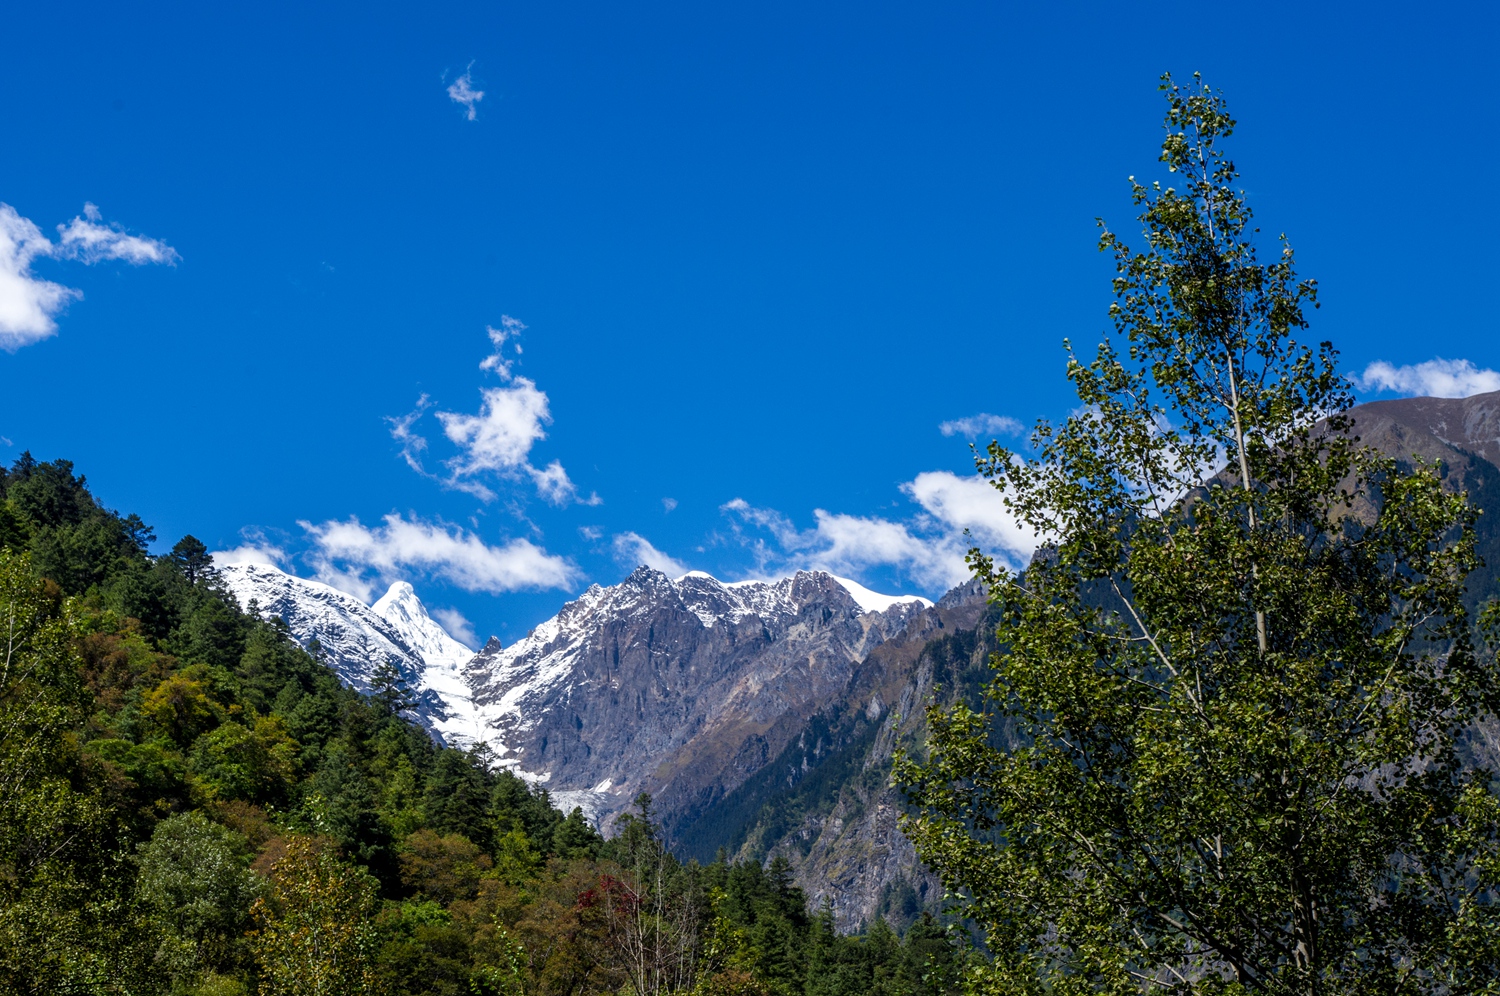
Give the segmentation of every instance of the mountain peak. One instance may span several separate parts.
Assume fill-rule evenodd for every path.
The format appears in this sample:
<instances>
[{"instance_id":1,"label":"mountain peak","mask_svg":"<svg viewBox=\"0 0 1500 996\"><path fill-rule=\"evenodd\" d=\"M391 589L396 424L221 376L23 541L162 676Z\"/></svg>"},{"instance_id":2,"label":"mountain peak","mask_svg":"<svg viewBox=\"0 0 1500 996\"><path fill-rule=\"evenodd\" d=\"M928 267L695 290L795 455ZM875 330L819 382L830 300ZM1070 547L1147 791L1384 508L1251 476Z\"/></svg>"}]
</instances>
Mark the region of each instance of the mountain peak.
<instances>
[{"instance_id":1,"label":"mountain peak","mask_svg":"<svg viewBox=\"0 0 1500 996\"><path fill-rule=\"evenodd\" d=\"M455 668L467 662L474 652L454 638L431 616L411 585L403 580L392 583L386 594L371 606L371 610L392 626L402 637L405 643L429 665L441 664Z\"/></svg>"},{"instance_id":2,"label":"mountain peak","mask_svg":"<svg viewBox=\"0 0 1500 996\"><path fill-rule=\"evenodd\" d=\"M403 580L398 580L391 584L386 594L380 600L412 599L417 599L415 590L411 584Z\"/></svg>"},{"instance_id":3,"label":"mountain peak","mask_svg":"<svg viewBox=\"0 0 1500 996\"><path fill-rule=\"evenodd\" d=\"M377 668L386 662L394 665L417 696L416 714L423 724L446 742L471 742L482 738L482 720L475 714L459 669L475 655L432 619L410 583L397 581L372 607L353 596L315 580L300 578L267 564L228 564L220 570L225 583L245 608L254 599L261 613L282 618L294 638L305 647L315 636L341 680L361 691L368 691Z\"/></svg>"},{"instance_id":4,"label":"mountain peak","mask_svg":"<svg viewBox=\"0 0 1500 996\"><path fill-rule=\"evenodd\" d=\"M372 604L371 609L383 617L411 617L417 619L425 619L430 618L425 606L417 595L412 585L405 581L396 581L391 584L386 593Z\"/></svg>"}]
</instances>

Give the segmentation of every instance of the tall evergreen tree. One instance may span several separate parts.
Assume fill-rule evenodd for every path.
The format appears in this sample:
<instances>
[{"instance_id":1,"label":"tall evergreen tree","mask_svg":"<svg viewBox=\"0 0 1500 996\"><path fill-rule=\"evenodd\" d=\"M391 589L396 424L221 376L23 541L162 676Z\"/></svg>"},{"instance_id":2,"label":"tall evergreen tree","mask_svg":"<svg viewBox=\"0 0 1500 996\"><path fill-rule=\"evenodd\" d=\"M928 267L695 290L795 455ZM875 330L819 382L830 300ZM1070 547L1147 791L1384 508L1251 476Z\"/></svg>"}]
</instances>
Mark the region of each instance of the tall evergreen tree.
<instances>
[{"instance_id":1,"label":"tall evergreen tree","mask_svg":"<svg viewBox=\"0 0 1500 996\"><path fill-rule=\"evenodd\" d=\"M175 544L168 556L168 560L178 568L190 584L195 584L212 579L216 574L211 556L205 544L189 534Z\"/></svg>"}]
</instances>

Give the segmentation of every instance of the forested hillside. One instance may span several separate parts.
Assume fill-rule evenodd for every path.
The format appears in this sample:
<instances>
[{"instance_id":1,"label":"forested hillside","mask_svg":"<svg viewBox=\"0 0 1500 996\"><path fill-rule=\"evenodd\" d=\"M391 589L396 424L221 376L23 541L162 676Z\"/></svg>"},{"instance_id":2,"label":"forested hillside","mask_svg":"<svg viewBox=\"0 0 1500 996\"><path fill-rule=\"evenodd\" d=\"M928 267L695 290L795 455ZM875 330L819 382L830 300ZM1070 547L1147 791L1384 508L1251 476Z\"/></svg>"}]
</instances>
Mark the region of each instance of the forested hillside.
<instances>
[{"instance_id":1,"label":"forested hillside","mask_svg":"<svg viewBox=\"0 0 1500 996\"><path fill-rule=\"evenodd\" d=\"M67 461L37 463L27 453L0 477L0 624L5 642L0 671L0 991L20 993L522 993L661 992L819 994L953 992L964 957L950 932L923 916L898 937L878 918L861 937L840 937L827 910L810 912L785 863L681 863L664 849L646 797L604 840L576 810L566 817L518 777L490 770L483 753L441 748L403 715L406 691L392 670L371 697L352 693L273 621L246 614L220 585L205 546L189 535L154 557L152 530L136 515L122 516L100 505Z\"/></svg>"}]
</instances>

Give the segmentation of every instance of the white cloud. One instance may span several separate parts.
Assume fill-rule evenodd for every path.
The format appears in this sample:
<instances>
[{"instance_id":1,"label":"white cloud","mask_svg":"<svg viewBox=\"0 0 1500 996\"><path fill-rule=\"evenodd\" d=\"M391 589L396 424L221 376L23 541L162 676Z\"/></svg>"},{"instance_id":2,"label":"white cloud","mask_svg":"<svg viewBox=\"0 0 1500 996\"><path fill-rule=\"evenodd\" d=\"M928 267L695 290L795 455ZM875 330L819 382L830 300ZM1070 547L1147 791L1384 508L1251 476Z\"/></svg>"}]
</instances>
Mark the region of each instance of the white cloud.
<instances>
[{"instance_id":1,"label":"white cloud","mask_svg":"<svg viewBox=\"0 0 1500 996\"><path fill-rule=\"evenodd\" d=\"M386 417L385 421L391 425L390 436L401 445L401 456L412 469L422 474L427 474L421 460L421 456L428 444L425 438L413 431L412 427L422 416L430 405L429 396L424 393L419 398L413 411L404 416L396 417Z\"/></svg>"},{"instance_id":2,"label":"white cloud","mask_svg":"<svg viewBox=\"0 0 1500 996\"><path fill-rule=\"evenodd\" d=\"M978 545L990 552L999 552L1011 563L1019 565L1027 562L1039 544L1035 533L1019 523L1004 505L1002 495L988 480L977 475L959 476L945 470L920 473L914 480L902 486L902 490L950 530L961 534L967 528Z\"/></svg>"},{"instance_id":3,"label":"white cloud","mask_svg":"<svg viewBox=\"0 0 1500 996\"><path fill-rule=\"evenodd\" d=\"M53 247L33 222L22 217L9 205L0 203L0 347L10 352L55 334L56 325L53 319L72 299L81 297L81 292L37 277L31 272L31 263L36 257L52 255Z\"/></svg>"},{"instance_id":4,"label":"white cloud","mask_svg":"<svg viewBox=\"0 0 1500 996\"><path fill-rule=\"evenodd\" d=\"M445 608L439 607L431 609L431 613L449 634L469 649L474 650L478 648L478 640L472 624L457 608Z\"/></svg>"},{"instance_id":5,"label":"white cloud","mask_svg":"<svg viewBox=\"0 0 1500 996\"><path fill-rule=\"evenodd\" d=\"M1363 390L1394 392L1410 396L1425 396L1445 398L1460 398L1500 390L1500 372L1475 367L1470 361L1436 358L1419 364L1396 366L1384 361L1376 361L1351 379Z\"/></svg>"},{"instance_id":6,"label":"white cloud","mask_svg":"<svg viewBox=\"0 0 1500 996\"><path fill-rule=\"evenodd\" d=\"M528 465L527 469L542 497L554 505L561 506L574 503L590 506L603 505L603 500L594 492L587 498L580 497L576 486L569 478L559 460L553 460L546 468L538 469Z\"/></svg>"},{"instance_id":7,"label":"white cloud","mask_svg":"<svg viewBox=\"0 0 1500 996\"><path fill-rule=\"evenodd\" d=\"M690 568L655 547L647 540L635 532L625 532L614 537L613 544L616 558L624 565L634 567L643 564L675 578L687 574Z\"/></svg>"},{"instance_id":8,"label":"white cloud","mask_svg":"<svg viewBox=\"0 0 1500 996\"><path fill-rule=\"evenodd\" d=\"M664 510L664 514L670 514L679 504L677 499L669 497L665 497L661 499Z\"/></svg>"},{"instance_id":9,"label":"white cloud","mask_svg":"<svg viewBox=\"0 0 1500 996\"><path fill-rule=\"evenodd\" d=\"M590 541L596 541L603 537L603 533L599 527L591 526L581 526L577 528L581 537Z\"/></svg>"},{"instance_id":10,"label":"white cloud","mask_svg":"<svg viewBox=\"0 0 1500 996\"><path fill-rule=\"evenodd\" d=\"M963 559L968 546L952 535L918 536L910 525L876 517L861 517L818 510L814 511L816 526L812 532L811 561L814 566L836 573L858 574L868 568L890 565L908 573L916 582L928 588L954 586L967 579L970 573Z\"/></svg>"},{"instance_id":11,"label":"white cloud","mask_svg":"<svg viewBox=\"0 0 1500 996\"><path fill-rule=\"evenodd\" d=\"M497 373L504 379L510 379L513 361L506 359L503 354L506 342L517 338L528 326L509 315L502 315L500 328L486 325L486 332L494 347L493 353L480 362L480 369ZM518 356L522 351L519 343L515 342L512 347Z\"/></svg>"},{"instance_id":12,"label":"white cloud","mask_svg":"<svg viewBox=\"0 0 1500 996\"><path fill-rule=\"evenodd\" d=\"M757 559L757 573L768 575L800 569L814 569L858 577L869 567L892 566L930 590L949 587L969 577L963 558L968 547L949 534L922 532L920 523L903 523L877 517L864 517L814 510L815 527L804 531L797 530L790 520L775 510L756 508L737 498L721 507L744 522L771 534L771 545L759 537L749 541Z\"/></svg>"},{"instance_id":13,"label":"white cloud","mask_svg":"<svg viewBox=\"0 0 1500 996\"><path fill-rule=\"evenodd\" d=\"M547 435L544 427L552 422L548 397L531 379L511 375L515 360L504 358L503 349L527 326L505 314L500 328L486 327L495 351L481 362L480 369L496 373L506 386L481 388L481 407L477 414L440 411L435 413L447 437L461 452L444 462L449 472L445 479L426 471L421 457L428 447L428 440L413 428L432 404L424 393L410 414L387 418L391 437L401 445L401 456L414 471L441 481L445 486L470 493L487 502L496 499L496 493L484 480L488 475L508 480L530 479L542 498L558 506L570 504L598 505L603 502L596 493L584 499L558 459L539 469L529 461L533 446ZM512 348L520 355L518 342Z\"/></svg>"},{"instance_id":14,"label":"white cloud","mask_svg":"<svg viewBox=\"0 0 1500 996\"><path fill-rule=\"evenodd\" d=\"M99 209L93 203L85 203L84 216L76 216L69 224L56 226L61 238L56 253L60 258L75 259L89 264L105 260L121 260L136 265L151 263L174 265L180 258L179 254L164 242L146 237L129 235L118 224L102 225Z\"/></svg>"},{"instance_id":15,"label":"white cloud","mask_svg":"<svg viewBox=\"0 0 1500 996\"><path fill-rule=\"evenodd\" d=\"M497 593L526 589L567 589L580 577L576 567L563 558L549 553L525 539L514 539L500 547L486 544L475 534L444 524L391 514L384 517L382 526L366 527L357 518L316 524L306 521L299 522L315 545L311 559L318 578L368 600L373 586L368 576L372 573L383 580L395 580L417 570L469 591Z\"/></svg>"},{"instance_id":16,"label":"white cloud","mask_svg":"<svg viewBox=\"0 0 1500 996\"><path fill-rule=\"evenodd\" d=\"M471 122L477 120L477 110L476 106L484 97L484 91L474 89L471 72L472 66L472 61L466 71L447 87L447 92L451 100L465 108L466 112L466 119Z\"/></svg>"},{"instance_id":17,"label":"white cloud","mask_svg":"<svg viewBox=\"0 0 1500 996\"><path fill-rule=\"evenodd\" d=\"M814 510L814 528L799 531L791 520L778 511L753 507L739 497L721 507L723 511L771 537L746 537L736 525L741 541L755 551L758 572L765 574L805 568L857 576L872 568L892 567L929 591L939 591L965 581L972 575L964 557L974 545L1016 568L1027 563L1038 544L1034 535L1019 525L1004 507L1001 497L985 479L937 471L922 473L901 488L922 510L903 520Z\"/></svg>"},{"instance_id":18,"label":"white cloud","mask_svg":"<svg viewBox=\"0 0 1500 996\"><path fill-rule=\"evenodd\" d=\"M9 204L0 203L0 349L11 352L51 336L57 331L55 318L70 301L83 297L80 291L38 277L31 268L35 259L46 257L92 263L116 258L137 265L148 263L174 263L179 257L171 247L160 241L126 234L121 227L101 225L98 209L90 203L85 206L85 217L76 217L66 226L59 224L60 242L54 245L31 220L23 217Z\"/></svg>"},{"instance_id":19,"label":"white cloud","mask_svg":"<svg viewBox=\"0 0 1500 996\"><path fill-rule=\"evenodd\" d=\"M519 377L510 386L481 389L482 405L477 415L440 411L436 415L447 437L464 451L447 463L456 481L490 472L509 477L528 464L531 447L545 436L544 425L551 422L547 395L528 378Z\"/></svg>"},{"instance_id":20,"label":"white cloud","mask_svg":"<svg viewBox=\"0 0 1500 996\"><path fill-rule=\"evenodd\" d=\"M1024 427L1018 420L1005 416L999 416L987 413L981 413L973 416L942 422L939 427L940 432L945 436L959 435L965 438L974 439L980 436L1019 435L1025 431Z\"/></svg>"},{"instance_id":21,"label":"white cloud","mask_svg":"<svg viewBox=\"0 0 1500 996\"><path fill-rule=\"evenodd\" d=\"M277 546L260 543L251 542L229 549L210 552L216 566L225 566L243 564L269 565L281 568L289 562L290 558L285 550Z\"/></svg>"}]
</instances>

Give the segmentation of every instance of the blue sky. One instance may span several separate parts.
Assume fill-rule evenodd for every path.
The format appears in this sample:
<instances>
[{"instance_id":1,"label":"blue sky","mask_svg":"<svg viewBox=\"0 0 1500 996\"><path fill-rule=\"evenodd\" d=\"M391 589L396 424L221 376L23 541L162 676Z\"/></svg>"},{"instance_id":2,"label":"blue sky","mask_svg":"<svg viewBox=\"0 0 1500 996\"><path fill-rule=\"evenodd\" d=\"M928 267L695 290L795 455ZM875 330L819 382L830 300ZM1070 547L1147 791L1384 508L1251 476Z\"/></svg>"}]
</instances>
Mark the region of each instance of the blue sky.
<instances>
[{"instance_id":1,"label":"blue sky","mask_svg":"<svg viewBox=\"0 0 1500 996\"><path fill-rule=\"evenodd\" d=\"M1129 231L1128 176L1154 177L1162 106L1156 76L1198 70L1227 93L1241 125L1232 149L1264 230L1287 232L1324 299L1313 330L1341 348L1351 374L1383 362L1365 395L1500 387L1496 321L1494 8L1489 5L749 4L571 4L321 5L261 4L24 4L7 13L7 57L0 61L0 203L0 335L0 457L72 458L106 502L153 523L164 546L190 531L216 549L278 549L287 568L367 592L400 577L478 634L514 639L590 582L614 583L641 559L735 578L826 565L878 589L938 595L954 577L965 524L1000 549L1019 543L972 480L966 439L1069 410L1060 339L1094 342L1106 327L1110 265L1095 249L1097 215Z\"/></svg>"}]
</instances>

